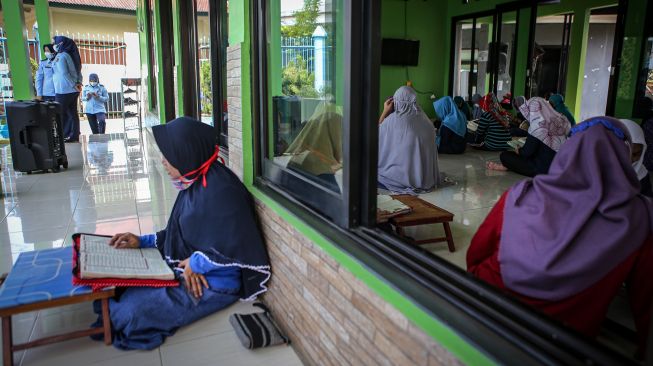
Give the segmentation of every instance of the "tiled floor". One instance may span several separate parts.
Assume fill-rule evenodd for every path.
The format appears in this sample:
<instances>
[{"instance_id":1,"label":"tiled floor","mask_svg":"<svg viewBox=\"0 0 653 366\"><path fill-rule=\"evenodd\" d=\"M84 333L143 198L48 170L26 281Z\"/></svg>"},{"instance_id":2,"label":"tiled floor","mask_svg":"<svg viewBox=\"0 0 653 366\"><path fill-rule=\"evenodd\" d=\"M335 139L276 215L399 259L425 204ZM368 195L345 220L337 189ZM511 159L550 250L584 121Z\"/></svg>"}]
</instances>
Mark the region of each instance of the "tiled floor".
<instances>
[{"instance_id":1,"label":"tiled floor","mask_svg":"<svg viewBox=\"0 0 653 366\"><path fill-rule=\"evenodd\" d=\"M142 138L137 131L122 132L122 121L108 121L108 135L85 136L80 144L66 144L66 150L69 160L69 169L55 174L23 174L12 171L9 146L0 148L2 163L2 190L4 194L0 200L0 273L8 272L19 252L70 245L70 235L76 232L91 232L110 234L118 232L151 233L164 227L177 194L161 167L158 151L149 144L147 132ZM182 329L156 350L144 352L136 351L124 352L88 339L80 339L32 349L15 354L15 365L144 365L247 365L260 364L283 365L301 365L300 361L291 347L280 346L251 352L241 346L228 321L228 315L237 312L252 312L250 303L237 303L231 307ZM19 343L71 330L82 329L94 321L91 304L25 314L14 318L14 341ZM89 129L82 120L83 131Z\"/></svg>"},{"instance_id":2,"label":"tiled floor","mask_svg":"<svg viewBox=\"0 0 653 366\"><path fill-rule=\"evenodd\" d=\"M439 154L440 171L454 180L456 184L435 190L429 193L420 195L421 198L449 211L455 215L451 227L456 249L453 253L449 252L446 243L427 244L423 247L464 269L466 268L465 256L472 237L491 209L505 191L517 182L526 178L511 172L488 171L485 167L485 162L491 160L497 162L499 153L480 151L469 148L464 155L453 155ZM416 238L444 237L444 230L441 224L406 229L406 234Z\"/></svg>"}]
</instances>

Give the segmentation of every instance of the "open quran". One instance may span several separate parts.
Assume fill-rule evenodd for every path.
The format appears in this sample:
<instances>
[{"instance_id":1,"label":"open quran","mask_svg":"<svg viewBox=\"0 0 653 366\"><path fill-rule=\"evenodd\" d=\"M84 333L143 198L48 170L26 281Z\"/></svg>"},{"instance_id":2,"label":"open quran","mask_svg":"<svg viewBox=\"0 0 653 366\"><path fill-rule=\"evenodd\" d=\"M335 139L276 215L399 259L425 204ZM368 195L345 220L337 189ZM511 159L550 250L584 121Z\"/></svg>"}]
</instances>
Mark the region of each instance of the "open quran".
<instances>
[{"instance_id":1,"label":"open quran","mask_svg":"<svg viewBox=\"0 0 653 366\"><path fill-rule=\"evenodd\" d=\"M113 278L118 279L143 279L166 280L174 280L175 276L172 270L162 258L158 249L154 248L117 249L109 245L110 237L81 234L79 238L79 264L80 268L79 275L81 279Z\"/></svg>"}]
</instances>

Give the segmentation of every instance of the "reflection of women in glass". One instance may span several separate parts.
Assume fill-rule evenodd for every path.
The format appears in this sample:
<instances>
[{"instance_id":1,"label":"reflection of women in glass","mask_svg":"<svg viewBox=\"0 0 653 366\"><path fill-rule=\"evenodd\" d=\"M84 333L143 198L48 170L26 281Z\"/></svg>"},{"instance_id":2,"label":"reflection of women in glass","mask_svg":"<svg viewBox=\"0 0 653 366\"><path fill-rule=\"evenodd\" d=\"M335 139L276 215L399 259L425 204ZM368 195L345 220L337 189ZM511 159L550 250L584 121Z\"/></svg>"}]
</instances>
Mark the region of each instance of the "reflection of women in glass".
<instances>
[{"instance_id":1,"label":"reflection of women in glass","mask_svg":"<svg viewBox=\"0 0 653 366\"><path fill-rule=\"evenodd\" d=\"M175 333L180 328L228 306L240 299L253 299L267 290L265 283L270 279L270 267L265 245L256 220L253 201L249 193L236 175L228 168L217 162L218 156L213 127L183 116L167 124L153 127L152 132L163 157L163 164L175 187L180 190L165 229L151 235L138 236L128 233L115 234L110 243L117 247L146 247L157 248L164 259L182 275L182 286L165 288L129 287L118 298L109 302L114 346L123 349L153 349L162 344L166 337Z\"/></svg>"},{"instance_id":2,"label":"reflection of women in glass","mask_svg":"<svg viewBox=\"0 0 653 366\"><path fill-rule=\"evenodd\" d=\"M305 125L299 134L283 154L291 156L288 167L301 173L306 176L308 172L309 179L316 179L321 183L326 184L330 189L340 192L334 173L341 168L342 156L342 116L336 112L335 105L329 106L322 105L316 109L316 113Z\"/></svg>"},{"instance_id":3,"label":"reflection of women in glass","mask_svg":"<svg viewBox=\"0 0 653 366\"><path fill-rule=\"evenodd\" d=\"M617 119L597 116L572 129L572 136L562 147L555 158L548 173L518 183L503 195L475 234L467 254L467 270L479 278L518 297L525 302L589 336L597 336L608 308L625 283L634 317L641 353L645 348L653 301L653 283L650 279L650 269L653 265L653 240L652 233L653 202L639 194L639 183L631 165L630 140L626 130Z\"/></svg>"},{"instance_id":4,"label":"reflection of women in glass","mask_svg":"<svg viewBox=\"0 0 653 366\"><path fill-rule=\"evenodd\" d=\"M496 97L493 93L489 93L481 100L480 105L483 111L481 118L478 122L478 127L476 134L483 139L482 150L500 151L510 149L507 143L511 140L510 127L510 123L512 115L501 107Z\"/></svg>"},{"instance_id":5,"label":"reflection of women in glass","mask_svg":"<svg viewBox=\"0 0 653 366\"><path fill-rule=\"evenodd\" d=\"M431 190L437 187L440 183L437 148L435 140L436 134L433 125L417 103L415 91L411 87L403 86L396 91L392 99L386 100L379 129L378 180L381 187L396 193L414 194Z\"/></svg>"},{"instance_id":6,"label":"reflection of women in glass","mask_svg":"<svg viewBox=\"0 0 653 366\"><path fill-rule=\"evenodd\" d=\"M465 138L467 130L467 119L450 96L445 96L434 102L434 106L437 116L442 120L442 124L438 131L438 135L436 139L439 153L450 154L463 154L466 148L466 142ZM466 104L463 99L464 106Z\"/></svg>"},{"instance_id":7,"label":"reflection of women in glass","mask_svg":"<svg viewBox=\"0 0 653 366\"><path fill-rule=\"evenodd\" d=\"M556 153L567 139L570 128L568 121L562 115L558 113L542 98L534 97L520 105L519 109L522 114L530 123L524 146L516 151L508 151L500 153L501 164L495 163L489 163L488 168L496 170L510 170L522 175L532 177L538 174L547 174Z\"/></svg>"}]
</instances>

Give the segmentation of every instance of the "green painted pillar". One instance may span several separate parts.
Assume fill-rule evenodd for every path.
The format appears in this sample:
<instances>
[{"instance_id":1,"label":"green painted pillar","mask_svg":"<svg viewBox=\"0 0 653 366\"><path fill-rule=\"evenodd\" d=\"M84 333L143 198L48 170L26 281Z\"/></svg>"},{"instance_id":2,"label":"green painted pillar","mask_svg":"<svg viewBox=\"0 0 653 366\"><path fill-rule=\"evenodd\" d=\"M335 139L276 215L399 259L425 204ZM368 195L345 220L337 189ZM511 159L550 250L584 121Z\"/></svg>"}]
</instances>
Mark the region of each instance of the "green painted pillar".
<instances>
[{"instance_id":1,"label":"green painted pillar","mask_svg":"<svg viewBox=\"0 0 653 366\"><path fill-rule=\"evenodd\" d=\"M154 6L153 23L154 21L154 39L156 52L154 56L156 59L156 66L155 72L160 73L157 76L157 88L158 100L157 100L159 112L159 120L161 124L165 124L167 121L165 103L166 105L165 94L166 93L164 79L161 74L163 67L163 46L161 36L162 32L161 11L161 7L162 5L161 0L153 0Z\"/></svg>"},{"instance_id":2,"label":"green painted pillar","mask_svg":"<svg viewBox=\"0 0 653 366\"><path fill-rule=\"evenodd\" d=\"M516 48L516 52L514 70L515 70L514 81L514 97L523 96L526 90L527 72L529 65L528 55L529 37L531 22L531 12L530 8L527 8L519 10L519 22L517 32L518 36Z\"/></svg>"},{"instance_id":3,"label":"green painted pillar","mask_svg":"<svg viewBox=\"0 0 653 366\"><path fill-rule=\"evenodd\" d=\"M2 7L5 24L7 50L9 57L9 63L14 96L15 100L29 100L35 97L30 62L27 45L23 5L23 0L1 0Z\"/></svg>"},{"instance_id":4,"label":"green painted pillar","mask_svg":"<svg viewBox=\"0 0 653 366\"><path fill-rule=\"evenodd\" d=\"M566 80L565 103L569 108L575 117L580 116L581 108L581 102L583 90L584 76L584 69L587 50L588 35L589 29L591 8L579 8L574 13L574 17L571 29L570 48Z\"/></svg>"},{"instance_id":5,"label":"green painted pillar","mask_svg":"<svg viewBox=\"0 0 653 366\"><path fill-rule=\"evenodd\" d=\"M51 43L50 23L49 6L48 0L34 0L35 8L36 20L38 24L38 32L41 50L44 44Z\"/></svg>"},{"instance_id":6,"label":"green painted pillar","mask_svg":"<svg viewBox=\"0 0 653 366\"><path fill-rule=\"evenodd\" d=\"M173 0L172 19L173 17L174 47L174 66L176 74L175 80L176 94L176 113L177 117L186 115L185 107L184 103L183 74L182 60L181 35L182 30L180 22L181 14L181 0Z\"/></svg>"}]
</instances>

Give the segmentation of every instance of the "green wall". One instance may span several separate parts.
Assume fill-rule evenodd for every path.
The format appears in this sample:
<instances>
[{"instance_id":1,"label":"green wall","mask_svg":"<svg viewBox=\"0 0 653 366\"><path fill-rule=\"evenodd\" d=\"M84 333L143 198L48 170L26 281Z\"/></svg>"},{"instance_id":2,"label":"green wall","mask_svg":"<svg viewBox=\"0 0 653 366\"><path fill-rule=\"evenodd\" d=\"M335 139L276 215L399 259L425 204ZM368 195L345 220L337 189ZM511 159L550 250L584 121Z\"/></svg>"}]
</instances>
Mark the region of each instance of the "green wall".
<instances>
[{"instance_id":1,"label":"green wall","mask_svg":"<svg viewBox=\"0 0 653 366\"><path fill-rule=\"evenodd\" d=\"M418 94L418 101L426 113L431 117L435 115L430 95L435 94L438 98L446 93L445 83L448 79L444 72L448 54L443 48L445 41L445 28L449 26L444 21L446 2L429 0L431 1L408 1L407 6L407 34L405 38L420 41L419 62L417 67L381 66L380 83L380 109L387 97L392 96L397 88L407 84L406 68L414 88L427 94ZM404 38L404 1L398 0L382 0L381 38Z\"/></svg>"}]
</instances>

